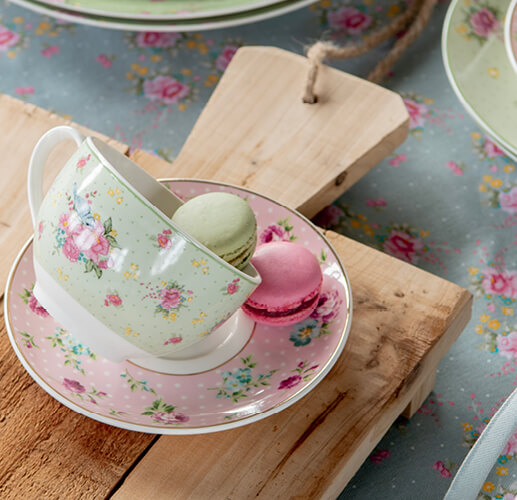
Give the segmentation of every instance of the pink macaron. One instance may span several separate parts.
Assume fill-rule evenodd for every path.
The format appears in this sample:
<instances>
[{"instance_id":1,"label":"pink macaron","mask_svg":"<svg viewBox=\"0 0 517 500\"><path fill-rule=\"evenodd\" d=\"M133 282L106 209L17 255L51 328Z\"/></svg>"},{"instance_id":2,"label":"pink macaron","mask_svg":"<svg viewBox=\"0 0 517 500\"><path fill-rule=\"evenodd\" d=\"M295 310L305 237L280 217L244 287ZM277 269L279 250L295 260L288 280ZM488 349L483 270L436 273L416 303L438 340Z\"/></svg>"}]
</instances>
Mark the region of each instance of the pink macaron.
<instances>
[{"instance_id":1,"label":"pink macaron","mask_svg":"<svg viewBox=\"0 0 517 500\"><path fill-rule=\"evenodd\" d=\"M317 305L322 283L322 272L317 259L309 250L302 246L288 241L276 241L259 246L256 251L251 261L261 276L262 282L250 296L242 308L245 313L258 323L280 326L290 325L306 319L313 311Z\"/></svg>"}]
</instances>

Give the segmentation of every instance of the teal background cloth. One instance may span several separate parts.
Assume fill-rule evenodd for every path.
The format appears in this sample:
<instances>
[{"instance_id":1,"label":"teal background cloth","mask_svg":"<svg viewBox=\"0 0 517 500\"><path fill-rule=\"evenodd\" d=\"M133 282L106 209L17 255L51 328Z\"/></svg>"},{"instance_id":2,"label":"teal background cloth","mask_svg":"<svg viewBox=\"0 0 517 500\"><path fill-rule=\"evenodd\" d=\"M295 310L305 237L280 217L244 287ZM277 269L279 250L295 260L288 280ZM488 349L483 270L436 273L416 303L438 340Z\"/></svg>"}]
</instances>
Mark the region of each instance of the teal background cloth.
<instances>
[{"instance_id":1,"label":"teal background cloth","mask_svg":"<svg viewBox=\"0 0 517 500\"><path fill-rule=\"evenodd\" d=\"M441 2L426 30L399 62L383 84L402 95L411 114L411 132L406 142L331 206L316 216L316 222L470 289L475 294L473 320L440 363L435 390L412 419L399 418L340 495L341 499L442 499L464 457L494 413L517 384L517 175L515 163L493 144L465 112L449 85L442 63L440 39L447 3ZM172 161L183 144L236 48L243 45L273 45L301 54L308 45L323 37L341 43L360 41L361 36L385 24L406 7L405 2L393 0L326 0L282 17L245 26L206 32L153 36L63 23L8 3L0 4L0 91L38 105L119 140ZM479 498L511 500L517 492L517 434L505 446L479 494ZM331 63L342 70L364 77L389 50L392 41L356 60Z\"/></svg>"}]
</instances>

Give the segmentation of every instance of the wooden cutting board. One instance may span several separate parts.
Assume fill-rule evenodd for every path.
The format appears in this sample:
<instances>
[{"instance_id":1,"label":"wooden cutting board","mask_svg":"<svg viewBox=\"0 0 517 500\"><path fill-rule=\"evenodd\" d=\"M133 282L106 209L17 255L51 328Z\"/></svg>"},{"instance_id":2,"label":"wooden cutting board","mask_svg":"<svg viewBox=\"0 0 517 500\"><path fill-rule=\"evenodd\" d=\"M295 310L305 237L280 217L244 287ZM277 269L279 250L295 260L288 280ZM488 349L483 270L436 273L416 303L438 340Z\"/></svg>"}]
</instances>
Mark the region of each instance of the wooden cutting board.
<instances>
[{"instance_id":1,"label":"wooden cutting board","mask_svg":"<svg viewBox=\"0 0 517 500\"><path fill-rule=\"evenodd\" d=\"M354 318L348 342L340 359L325 380L305 398L281 413L242 428L206 435L157 437L114 428L83 417L58 404L30 379L10 348L2 318L0 326L0 498L151 498L156 499L335 498L401 412L411 417L433 387L437 364L470 319L472 296L464 289L328 230L326 234L348 269L354 298ZM331 201L406 138L408 117L397 95L327 67L320 75L318 91L321 108L303 108L296 95L306 72L304 59L276 49L246 48L233 60L174 165L137 150L131 157L156 177L205 177L247 186L312 215ZM25 171L32 147L46 129L67 122L37 107L0 95L0 149L3 153L0 168L4 196L0 202L0 275L3 280L17 252L31 231L25 192ZM72 150L68 145L55 152L48 172L55 174ZM128 146L110 141L125 154ZM281 97L278 88L291 90ZM382 116L382 124L374 125L377 116Z\"/></svg>"}]
</instances>

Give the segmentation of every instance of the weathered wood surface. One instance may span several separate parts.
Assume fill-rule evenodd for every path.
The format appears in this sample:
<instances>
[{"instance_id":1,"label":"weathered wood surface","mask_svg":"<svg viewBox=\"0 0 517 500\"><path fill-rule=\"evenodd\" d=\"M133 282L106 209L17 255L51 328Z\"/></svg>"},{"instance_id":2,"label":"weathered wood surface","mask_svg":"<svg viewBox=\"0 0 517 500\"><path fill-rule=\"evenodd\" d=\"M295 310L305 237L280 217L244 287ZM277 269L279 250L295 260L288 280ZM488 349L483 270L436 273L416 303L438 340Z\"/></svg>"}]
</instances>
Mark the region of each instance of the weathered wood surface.
<instances>
[{"instance_id":1,"label":"weathered wood surface","mask_svg":"<svg viewBox=\"0 0 517 500\"><path fill-rule=\"evenodd\" d=\"M90 420L61 406L36 385L25 372L8 343L2 318L0 329L0 498L66 498L169 498L246 498L258 495L263 498L303 498L336 496L402 410L413 412L428 392L438 361L454 341L470 316L470 295L461 288L334 233L327 233L350 273L355 301L354 318L349 343L335 368L316 390L286 411L245 428L209 435L159 438L120 430ZM356 153L340 163L334 153L346 147L340 142L327 141L334 156L318 157L316 145L325 139L319 136L313 152L307 143L300 144L300 152L315 162L302 168L301 160L266 141L256 152L266 152L275 162L259 155L259 171L240 177L249 165L250 157L237 157L254 144L248 141L230 148L232 141L243 141L240 130L224 138L236 166L233 170L217 148L218 162L199 163L201 154L213 158L212 152L203 141L211 114L210 106L219 106L221 93L206 109L175 165L138 151L133 158L156 177L205 177L244 185L312 214L356 180L406 136L405 120L390 122L393 128L380 137L373 152ZM0 278L3 283L16 254L31 231L25 191L25 174L32 147L46 130L66 120L11 98L0 96L0 124L5 129L0 137L1 150L0 173L6 196L0 203ZM48 172L57 171L74 146L64 145L65 149L56 151ZM339 92L322 78L318 91L325 104L325 91ZM372 130L361 135L355 130L354 140L366 148ZM255 123L263 107L250 114L249 133L258 133ZM290 165L276 163L277 154L285 160L294 161L297 169L284 176ZM278 174L271 183L259 173L274 167ZM363 82L349 76L346 85L361 86ZM187 152L198 155L189 167ZM297 144L293 136L284 145L291 148ZM287 132L280 126L274 130L277 135ZM226 90L234 88L226 75ZM119 148L127 153L127 147L112 141ZM359 90L353 101L364 97ZM299 179L304 180L305 189L300 189ZM260 50L249 57L262 56ZM348 176L339 175L348 168ZM383 103L376 102L377 112Z\"/></svg>"},{"instance_id":2,"label":"weathered wood surface","mask_svg":"<svg viewBox=\"0 0 517 500\"><path fill-rule=\"evenodd\" d=\"M252 499L297 499L336 498L394 421L415 398L421 398L421 389L436 370L436 364L460 334L470 317L472 298L470 293L457 286L328 230L327 236L346 265L354 296L354 315L349 340L342 355L330 373L313 392L285 411L249 426L204 436L162 436L127 478L113 497L118 500L150 498L159 499L197 500L219 498L237 500Z\"/></svg>"},{"instance_id":3,"label":"weathered wood surface","mask_svg":"<svg viewBox=\"0 0 517 500\"><path fill-rule=\"evenodd\" d=\"M174 176L203 178L222 181L250 188L278 200L310 217L334 200L403 142L407 138L409 118L405 107L399 95L373 84L329 67L323 67L319 73L316 88L319 103L312 105L302 103L301 94L307 74L307 58L272 47L244 47L238 51L203 111L174 164Z\"/></svg>"}]
</instances>

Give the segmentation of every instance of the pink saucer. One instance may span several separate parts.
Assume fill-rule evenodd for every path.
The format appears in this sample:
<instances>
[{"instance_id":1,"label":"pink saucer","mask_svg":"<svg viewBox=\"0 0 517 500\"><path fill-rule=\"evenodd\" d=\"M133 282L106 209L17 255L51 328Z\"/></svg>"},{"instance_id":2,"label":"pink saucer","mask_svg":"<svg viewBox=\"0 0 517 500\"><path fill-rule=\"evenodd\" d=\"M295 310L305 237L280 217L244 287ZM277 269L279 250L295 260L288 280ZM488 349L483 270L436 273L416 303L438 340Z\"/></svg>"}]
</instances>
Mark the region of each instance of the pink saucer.
<instances>
[{"instance_id":1,"label":"pink saucer","mask_svg":"<svg viewBox=\"0 0 517 500\"><path fill-rule=\"evenodd\" d=\"M279 239L290 239L309 248L319 259L324 277L320 304L309 318L292 326L272 327L257 324L250 340L238 355L216 368L192 375L170 375L146 369L129 362L115 363L94 354L85 346L79 344L38 305L31 292L34 282L32 259L32 239L27 242L13 265L5 295L5 314L7 330L12 346L26 370L43 389L70 409L105 423L135 431L165 434L195 434L219 431L244 425L281 411L297 401L313 389L331 369L344 348L351 324L351 293L349 280L337 255L325 237L302 215L267 198L244 189L208 181L175 180L163 182L180 197L187 199L198 194L218 190L228 191L247 198L257 217L259 242L264 243Z\"/></svg>"}]
</instances>

